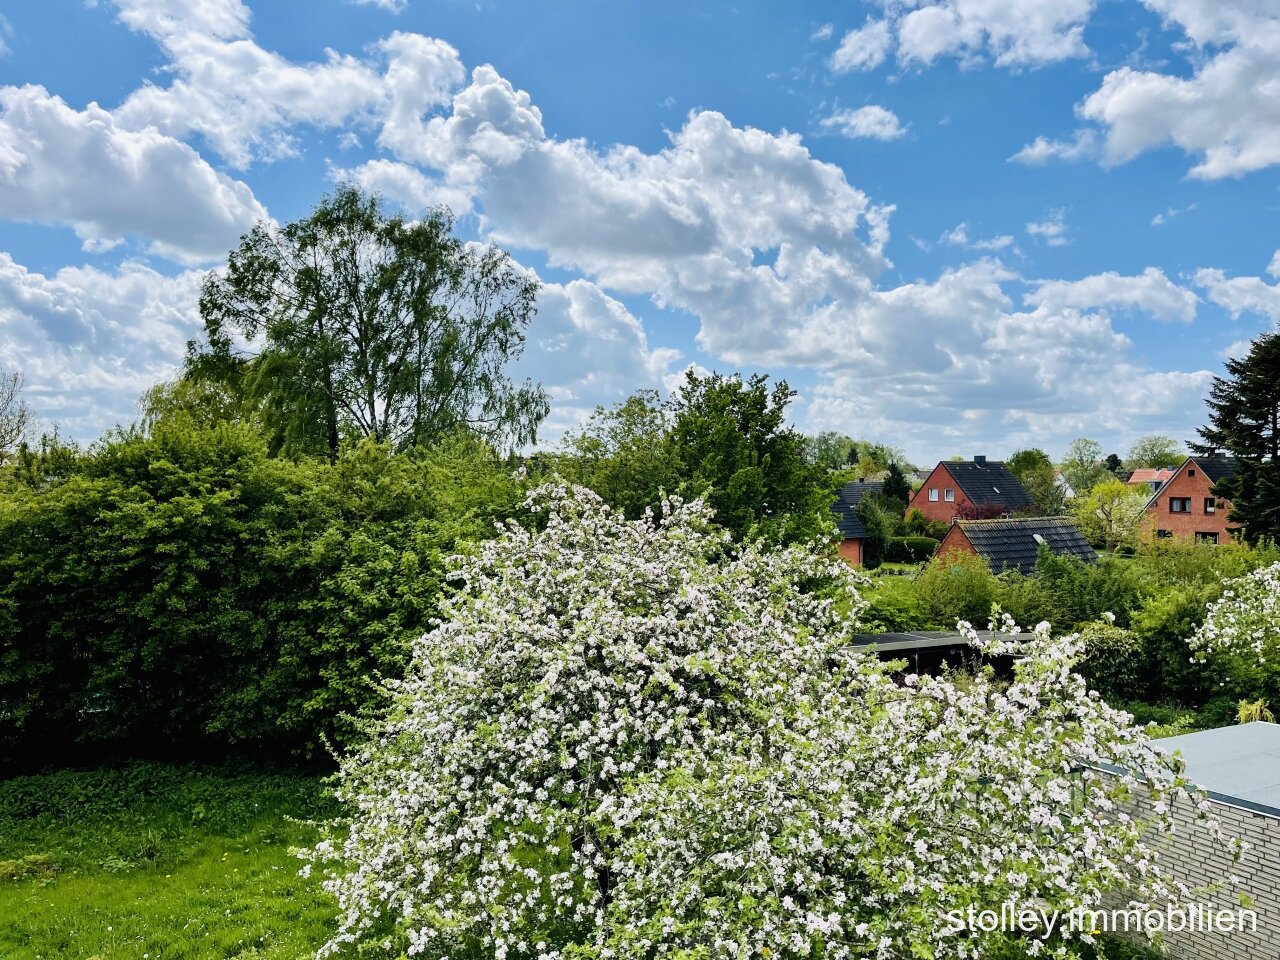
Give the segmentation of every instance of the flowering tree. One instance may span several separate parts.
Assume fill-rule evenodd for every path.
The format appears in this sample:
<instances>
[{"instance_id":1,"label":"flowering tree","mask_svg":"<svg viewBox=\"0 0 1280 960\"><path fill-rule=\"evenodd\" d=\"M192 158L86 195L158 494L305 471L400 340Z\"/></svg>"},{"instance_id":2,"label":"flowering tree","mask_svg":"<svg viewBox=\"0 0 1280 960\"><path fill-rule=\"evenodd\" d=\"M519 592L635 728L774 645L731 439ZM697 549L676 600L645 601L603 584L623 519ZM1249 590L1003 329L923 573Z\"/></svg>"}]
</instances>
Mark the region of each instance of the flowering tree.
<instances>
[{"instance_id":1,"label":"flowering tree","mask_svg":"<svg viewBox=\"0 0 1280 960\"><path fill-rule=\"evenodd\" d=\"M1078 642L1053 638L1044 624L1028 637L1009 626L987 650L1017 657L1012 684L983 673L961 682L911 675L897 679L869 650L850 646L859 611L858 575L799 546L772 553L754 545L732 550L700 502L663 504L662 520L625 521L587 491L550 485L530 498L541 529L512 526L456 568L461 587L440 624L417 644L410 676L393 686L393 708L367 748L342 763L339 792L352 814L307 855L341 905L340 927L322 956L357 943L434 958L616 958L983 957L1000 946L1003 934L953 928L946 912L1011 903L1064 908L1095 904L1108 889L1159 899L1171 894L1142 838L1181 783L1127 715L1107 707L1070 668ZM1158 795L1151 823L1125 815L1122 803L1140 780ZM1104 762L1129 771L1117 777L1097 771Z\"/></svg>"},{"instance_id":2,"label":"flowering tree","mask_svg":"<svg viewBox=\"0 0 1280 960\"><path fill-rule=\"evenodd\" d=\"M1189 642L1195 661L1207 664L1218 676L1220 683L1237 696L1266 698L1273 706L1280 702L1280 563L1276 563L1227 582L1220 598L1209 606L1204 623Z\"/></svg>"}]
</instances>

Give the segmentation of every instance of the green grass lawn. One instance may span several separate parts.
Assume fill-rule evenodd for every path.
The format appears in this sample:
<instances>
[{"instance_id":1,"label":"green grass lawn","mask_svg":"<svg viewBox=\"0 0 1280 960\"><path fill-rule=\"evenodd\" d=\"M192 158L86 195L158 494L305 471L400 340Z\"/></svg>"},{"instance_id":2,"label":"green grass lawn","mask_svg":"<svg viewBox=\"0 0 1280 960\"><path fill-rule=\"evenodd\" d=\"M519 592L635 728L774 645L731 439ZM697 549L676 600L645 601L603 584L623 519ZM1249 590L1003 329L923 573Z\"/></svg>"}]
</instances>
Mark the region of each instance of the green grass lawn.
<instances>
[{"instance_id":1,"label":"green grass lawn","mask_svg":"<svg viewBox=\"0 0 1280 960\"><path fill-rule=\"evenodd\" d=\"M299 861L289 850L312 842L315 830L294 820L322 818L332 813L319 780L301 776L137 764L120 769L32 776L0 783L0 957L20 960L60 957L106 960L118 958L293 958L309 956L328 938L336 907L315 881L298 878Z\"/></svg>"}]
</instances>

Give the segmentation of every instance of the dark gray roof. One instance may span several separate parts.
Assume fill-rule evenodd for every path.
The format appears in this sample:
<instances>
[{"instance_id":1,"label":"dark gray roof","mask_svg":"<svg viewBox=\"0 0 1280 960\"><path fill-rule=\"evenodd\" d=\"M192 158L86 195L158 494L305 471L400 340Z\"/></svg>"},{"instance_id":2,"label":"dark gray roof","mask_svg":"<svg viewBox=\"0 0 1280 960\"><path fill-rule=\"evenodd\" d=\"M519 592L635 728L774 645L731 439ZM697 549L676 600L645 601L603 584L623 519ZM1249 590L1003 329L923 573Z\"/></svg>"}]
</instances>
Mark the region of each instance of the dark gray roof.
<instances>
[{"instance_id":1,"label":"dark gray roof","mask_svg":"<svg viewBox=\"0 0 1280 960\"><path fill-rule=\"evenodd\" d=\"M1051 518L1013 518L988 520L958 521L964 533L976 551L996 573L1008 570L1016 570L1026 575L1033 573L1039 548L1043 542L1056 555L1075 557L1086 562L1096 562L1098 555L1071 518L1055 517Z\"/></svg>"},{"instance_id":2,"label":"dark gray roof","mask_svg":"<svg viewBox=\"0 0 1280 960\"><path fill-rule=\"evenodd\" d=\"M844 485L837 493L837 499L831 508L836 517L836 525L842 539L863 539L868 535L865 526L856 512L857 504L868 494L882 492L883 481L854 481Z\"/></svg>"},{"instance_id":3,"label":"dark gray roof","mask_svg":"<svg viewBox=\"0 0 1280 960\"><path fill-rule=\"evenodd\" d=\"M1215 485L1225 479L1229 478L1235 474L1237 467L1237 459L1230 457L1217 456L1213 457L1195 457L1191 459L1201 468L1207 478Z\"/></svg>"},{"instance_id":4,"label":"dark gray roof","mask_svg":"<svg viewBox=\"0 0 1280 960\"><path fill-rule=\"evenodd\" d=\"M976 505L995 504L1013 509L1035 505L1035 501L1005 463L989 461L982 464L972 461L952 461L943 464L956 482L970 500Z\"/></svg>"}]
</instances>

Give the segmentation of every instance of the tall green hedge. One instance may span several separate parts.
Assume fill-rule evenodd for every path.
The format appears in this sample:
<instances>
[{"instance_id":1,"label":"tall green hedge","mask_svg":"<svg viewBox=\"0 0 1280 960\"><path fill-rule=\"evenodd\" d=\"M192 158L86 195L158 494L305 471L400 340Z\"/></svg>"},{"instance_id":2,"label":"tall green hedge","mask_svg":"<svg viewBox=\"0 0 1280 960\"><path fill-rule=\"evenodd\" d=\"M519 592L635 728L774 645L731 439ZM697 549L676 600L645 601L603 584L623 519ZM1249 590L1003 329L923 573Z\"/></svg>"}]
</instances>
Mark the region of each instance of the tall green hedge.
<instances>
[{"instance_id":1,"label":"tall green hedge","mask_svg":"<svg viewBox=\"0 0 1280 960\"><path fill-rule=\"evenodd\" d=\"M376 677L400 672L410 640L424 630L442 588L443 558L464 542L489 535L495 519L513 514L520 495L515 482L482 448L459 441L418 457L395 455L371 442L349 448L335 464L271 459L263 440L250 429L229 424L204 428L178 424L142 433L117 433L86 454L46 458L60 466L52 472L27 459L0 476L0 759L55 762L112 751L198 757L248 743L261 751L284 754L319 753L324 737L342 744L353 732L353 719L379 698Z\"/></svg>"}]
</instances>

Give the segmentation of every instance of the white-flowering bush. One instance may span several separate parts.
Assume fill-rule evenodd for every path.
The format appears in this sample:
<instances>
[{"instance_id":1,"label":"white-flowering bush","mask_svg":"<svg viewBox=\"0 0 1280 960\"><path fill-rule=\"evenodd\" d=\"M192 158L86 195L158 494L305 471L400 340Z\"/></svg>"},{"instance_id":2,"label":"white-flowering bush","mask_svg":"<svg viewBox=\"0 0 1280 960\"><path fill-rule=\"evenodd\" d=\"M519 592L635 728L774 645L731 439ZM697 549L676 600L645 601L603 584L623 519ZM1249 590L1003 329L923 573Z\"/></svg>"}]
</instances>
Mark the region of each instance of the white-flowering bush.
<instances>
[{"instance_id":1,"label":"white-flowering bush","mask_svg":"<svg viewBox=\"0 0 1280 960\"><path fill-rule=\"evenodd\" d=\"M1232 696L1269 698L1273 702L1280 696L1280 562L1226 582L1221 598L1209 605L1204 623L1189 642L1194 660L1206 664Z\"/></svg>"},{"instance_id":2,"label":"white-flowering bush","mask_svg":"<svg viewBox=\"0 0 1280 960\"><path fill-rule=\"evenodd\" d=\"M441 623L418 643L410 676L394 686L394 707L370 747L342 763L339 792L352 815L308 855L341 903L340 928L323 955L356 944L439 959L982 957L998 946L1000 934L953 930L946 911L1011 903L1067 908L1096 902L1107 889L1156 900L1171 894L1141 837L1148 826L1123 812L1133 783L1148 781L1166 808L1168 766L1126 714L1108 708L1070 668L1079 644L1050 636L1047 626L986 645L1017 657L1012 684L982 674L962 682L912 675L896 680L871 651L849 646L856 626L858 575L805 549L730 549L700 503L668 503L660 521L625 522L586 490L551 486L530 499L545 522L536 532L512 526L457 567L461 588ZM1102 763L1127 769L1120 777L1096 771Z\"/></svg>"}]
</instances>

